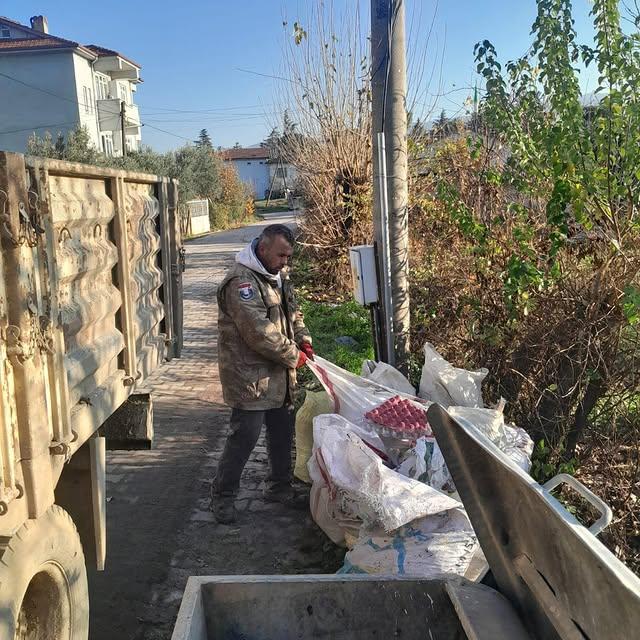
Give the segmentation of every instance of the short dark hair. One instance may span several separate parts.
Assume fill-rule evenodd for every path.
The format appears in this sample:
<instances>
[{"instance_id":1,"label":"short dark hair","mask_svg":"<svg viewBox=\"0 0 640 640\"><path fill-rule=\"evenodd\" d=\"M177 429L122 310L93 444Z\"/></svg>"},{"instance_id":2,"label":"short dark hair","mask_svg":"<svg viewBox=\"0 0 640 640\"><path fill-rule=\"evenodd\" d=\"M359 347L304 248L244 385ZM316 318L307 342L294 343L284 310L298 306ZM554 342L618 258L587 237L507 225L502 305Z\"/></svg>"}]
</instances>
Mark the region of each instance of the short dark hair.
<instances>
[{"instance_id":1,"label":"short dark hair","mask_svg":"<svg viewBox=\"0 0 640 640\"><path fill-rule=\"evenodd\" d=\"M287 226L283 224L273 224L267 226L262 232L258 239L259 242L266 240L272 241L277 235L283 237L292 248L295 243L295 237L293 231Z\"/></svg>"}]
</instances>

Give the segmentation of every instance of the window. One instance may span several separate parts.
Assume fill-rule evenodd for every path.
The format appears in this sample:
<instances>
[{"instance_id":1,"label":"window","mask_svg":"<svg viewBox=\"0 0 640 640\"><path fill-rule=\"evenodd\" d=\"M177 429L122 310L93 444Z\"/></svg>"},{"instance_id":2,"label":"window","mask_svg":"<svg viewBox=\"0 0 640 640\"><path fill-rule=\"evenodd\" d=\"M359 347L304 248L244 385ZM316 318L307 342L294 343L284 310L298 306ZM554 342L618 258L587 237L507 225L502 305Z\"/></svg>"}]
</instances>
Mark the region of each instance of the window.
<instances>
[{"instance_id":1,"label":"window","mask_svg":"<svg viewBox=\"0 0 640 640\"><path fill-rule=\"evenodd\" d=\"M131 94L129 90L129 86L128 83L119 83L119 89L120 99L127 104L131 105Z\"/></svg>"},{"instance_id":2,"label":"window","mask_svg":"<svg viewBox=\"0 0 640 640\"><path fill-rule=\"evenodd\" d=\"M85 109L85 113L91 114L93 110L92 100L93 96L92 91L89 87L83 86L83 100Z\"/></svg>"},{"instance_id":3,"label":"window","mask_svg":"<svg viewBox=\"0 0 640 640\"><path fill-rule=\"evenodd\" d=\"M103 100L108 99L109 95L109 80L108 76L101 74L96 74L96 98L99 100Z\"/></svg>"},{"instance_id":4,"label":"window","mask_svg":"<svg viewBox=\"0 0 640 640\"><path fill-rule=\"evenodd\" d=\"M8 27L7 27L3 25L1 26L0 27L0 39L8 39L11 37L11 33Z\"/></svg>"},{"instance_id":5,"label":"window","mask_svg":"<svg viewBox=\"0 0 640 640\"><path fill-rule=\"evenodd\" d=\"M247 163L247 165L251 165L252 164L249 160Z\"/></svg>"},{"instance_id":6,"label":"window","mask_svg":"<svg viewBox=\"0 0 640 640\"><path fill-rule=\"evenodd\" d=\"M108 156L113 156L114 149L113 144L113 138L111 132L101 134L102 148L103 152Z\"/></svg>"}]
</instances>

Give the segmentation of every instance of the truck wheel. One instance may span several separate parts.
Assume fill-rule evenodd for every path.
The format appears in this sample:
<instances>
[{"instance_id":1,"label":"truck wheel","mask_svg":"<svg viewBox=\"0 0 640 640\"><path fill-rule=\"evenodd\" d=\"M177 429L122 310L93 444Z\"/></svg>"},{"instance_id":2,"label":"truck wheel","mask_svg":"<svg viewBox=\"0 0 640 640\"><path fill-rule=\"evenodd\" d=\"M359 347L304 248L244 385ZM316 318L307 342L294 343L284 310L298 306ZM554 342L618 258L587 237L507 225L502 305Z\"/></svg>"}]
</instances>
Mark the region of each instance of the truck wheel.
<instances>
[{"instance_id":1,"label":"truck wheel","mask_svg":"<svg viewBox=\"0 0 640 640\"><path fill-rule=\"evenodd\" d=\"M19 640L88 640L88 587L84 556L78 532L69 514L55 504L37 520L27 520L9 540L0 558L0 638Z\"/></svg>"}]
</instances>

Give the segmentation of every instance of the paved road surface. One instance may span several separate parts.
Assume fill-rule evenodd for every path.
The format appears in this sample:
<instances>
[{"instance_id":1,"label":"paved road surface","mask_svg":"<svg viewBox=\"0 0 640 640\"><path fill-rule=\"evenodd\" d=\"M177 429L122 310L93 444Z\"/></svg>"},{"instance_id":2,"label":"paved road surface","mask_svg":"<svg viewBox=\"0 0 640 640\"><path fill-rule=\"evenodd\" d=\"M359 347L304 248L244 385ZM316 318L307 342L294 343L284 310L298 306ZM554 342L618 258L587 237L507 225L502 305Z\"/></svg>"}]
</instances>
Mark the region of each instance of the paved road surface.
<instances>
[{"instance_id":1,"label":"paved road surface","mask_svg":"<svg viewBox=\"0 0 640 640\"><path fill-rule=\"evenodd\" d=\"M108 544L106 572L90 574L91 608L91 640L157 640L170 638L186 579L190 575L225 574L311 573L332 572L340 565L333 548L306 513L262 503L260 484L267 471L265 443L260 442L245 471L239 503L241 518L236 526L217 525L207 507L210 480L223 446L229 411L222 403L217 364L215 289L237 251L259 233L259 225L203 237L187 244L187 269L184 275L184 348L182 358L164 365L148 383L154 398L155 445L151 451L107 453L107 514ZM277 221L293 222L291 216Z\"/></svg>"}]
</instances>

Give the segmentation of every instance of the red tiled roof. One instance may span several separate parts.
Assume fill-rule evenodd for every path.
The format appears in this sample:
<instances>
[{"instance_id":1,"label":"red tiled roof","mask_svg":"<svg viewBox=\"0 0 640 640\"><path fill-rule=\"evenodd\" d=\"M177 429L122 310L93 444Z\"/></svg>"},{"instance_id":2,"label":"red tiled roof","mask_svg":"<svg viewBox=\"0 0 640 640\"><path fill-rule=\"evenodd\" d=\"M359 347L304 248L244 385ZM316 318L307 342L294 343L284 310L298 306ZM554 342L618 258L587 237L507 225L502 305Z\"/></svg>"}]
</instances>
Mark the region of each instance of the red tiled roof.
<instances>
[{"instance_id":1,"label":"red tiled roof","mask_svg":"<svg viewBox=\"0 0 640 640\"><path fill-rule=\"evenodd\" d=\"M222 157L226 160L240 160L263 159L268 159L270 156L268 148L256 147L252 147L250 148L233 148L222 151Z\"/></svg>"},{"instance_id":2,"label":"red tiled roof","mask_svg":"<svg viewBox=\"0 0 640 640\"><path fill-rule=\"evenodd\" d=\"M90 44L92 45L86 45L86 48L90 50L99 57L119 57L125 60L136 67L141 68L139 64L132 60L126 57L117 51L96 45Z\"/></svg>"},{"instance_id":3,"label":"red tiled roof","mask_svg":"<svg viewBox=\"0 0 640 640\"><path fill-rule=\"evenodd\" d=\"M0 16L0 23L5 23L13 26L29 34L30 37L5 39L0 40L0 51L22 51L54 49L78 49L85 54L89 56L96 56L93 52L89 51L79 43L39 31L10 19Z\"/></svg>"},{"instance_id":4,"label":"red tiled roof","mask_svg":"<svg viewBox=\"0 0 640 640\"><path fill-rule=\"evenodd\" d=\"M0 39L0 50L21 50L40 49L63 48L78 48L80 44L55 37L45 37L41 38L26 38L4 39Z\"/></svg>"},{"instance_id":5,"label":"red tiled roof","mask_svg":"<svg viewBox=\"0 0 640 640\"><path fill-rule=\"evenodd\" d=\"M4 22L14 26L30 34L32 37L24 38L0 39L0 51L16 51L46 49L65 49L63 48L79 49L84 53L90 56L118 56L140 69L140 65L117 52L97 45L88 45L84 46L76 42L55 36L50 34L46 34L8 18L0 16L0 23Z\"/></svg>"}]
</instances>

